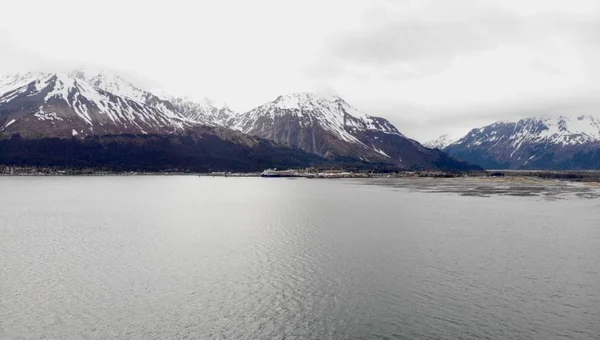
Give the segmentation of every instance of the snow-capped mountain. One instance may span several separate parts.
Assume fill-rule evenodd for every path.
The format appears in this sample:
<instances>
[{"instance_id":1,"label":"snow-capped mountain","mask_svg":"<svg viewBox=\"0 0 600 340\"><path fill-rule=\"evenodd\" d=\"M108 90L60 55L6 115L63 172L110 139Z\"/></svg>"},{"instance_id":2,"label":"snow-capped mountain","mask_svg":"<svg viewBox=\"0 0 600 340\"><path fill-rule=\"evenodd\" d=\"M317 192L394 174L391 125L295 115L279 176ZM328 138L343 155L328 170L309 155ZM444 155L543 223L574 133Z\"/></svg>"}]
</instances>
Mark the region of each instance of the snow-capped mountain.
<instances>
[{"instance_id":1,"label":"snow-capped mountain","mask_svg":"<svg viewBox=\"0 0 600 340\"><path fill-rule=\"evenodd\" d=\"M300 148L305 151L330 158L348 157L371 162L391 163L406 168L437 168L463 166L440 151L425 148L417 142L406 137L401 133L386 119L365 114L337 96L308 93L295 93L280 96L273 101L262 105L250 111L234 117L229 126L245 133L272 140L282 144Z\"/></svg>"},{"instance_id":2,"label":"snow-capped mountain","mask_svg":"<svg viewBox=\"0 0 600 340\"><path fill-rule=\"evenodd\" d=\"M176 112L191 121L205 125L218 126L227 126L227 120L235 114L225 105L219 108L208 98L205 98L199 101L195 101L185 98L177 97L166 94L156 94L142 89L136 86L124 79L120 76L109 72L87 72L79 70L70 74L76 78L87 82L93 86L122 97L128 98L152 107L162 110Z\"/></svg>"},{"instance_id":3,"label":"snow-capped mountain","mask_svg":"<svg viewBox=\"0 0 600 340\"><path fill-rule=\"evenodd\" d=\"M352 131L376 130L388 133L401 135L399 131L385 119L366 115L350 105L341 98L333 95L321 95L310 93L295 93L293 94L280 96L273 101L260 106L244 114L235 121L232 127L248 133L254 129L258 120L263 120L267 118L273 120L277 118L292 115L298 117L301 126L309 126L313 124L322 124L324 128L333 133L340 139L348 141L357 141Z\"/></svg>"},{"instance_id":4,"label":"snow-capped mountain","mask_svg":"<svg viewBox=\"0 0 600 340\"><path fill-rule=\"evenodd\" d=\"M14 133L29 137L60 137L97 135L102 134L124 134L171 133L196 124L179 113L170 103L136 87L118 77L108 78L103 75L88 76L81 71L67 73L33 73L0 77L0 134L7 135Z\"/></svg>"},{"instance_id":5,"label":"snow-capped mountain","mask_svg":"<svg viewBox=\"0 0 600 340\"><path fill-rule=\"evenodd\" d=\"M0 164L24 166L45 166L99 168L122 170L155 170L171 169L205 171L257 171L271 167L305 167L323 159L296 149L285 148L272 142L210 123L219 117L219 112L213 117L213 111L189 119L177 100L173 103L164 96L159 96L135 86L120 77L106 73L95 74L89 72L76 71L67 73L29 73L20 75L0 76Z\"/></svg>"},{"instance_id":6,"label":"snow-capped mountain","mask_svg":"<svg viewBox=\"0 0 600 340\"><path fill-rule=\"evenodd\" d=\"M448 146L444 150L453 155L487 168L562 169L577 169L600 168L600 117L583 115L579 116L570 116L531 118L522 119L517 122L499 122L470 131L466 136Z\"/></svg>"},{"instance_id":7,"label":"snow-capped mountain","mask_svg":"<svg viewBox=\"0 0 600 340\"><path fill-rule=\"evenodd\" d=\"M155 93L139 88L116 74L105 72L86 72L80 71L74 71L70 74L78 79L86 81L95 87L99 88L116 95L134 100L145 105L150 106L162 111L174 112L195 123L212 126L226 126L228 118L235 114L225 105L219 108L208 98L199 101L195 101L184 98L172 96L164 93Z\"/></svg>"},{"instance_id":8,"label":"snow-capped mountain","mask_svg":"<svg viewBox=\"0 0 600 340\"><path fill-rule=\"evenodd\" d=\"M29 72L22 74L0 75L0 96L15 89L19 88L30 83L38 78L42 78L50 74L44 73L37 73Z\"/></svg>"},{"instance_id":9,"label":"snow-capped mountain","mask_svg":"<svg viewBox=\"0 0 600 340\"><path fill-rule=\"evenodd\" d=\"M168 99L173 105L177 111L190 120L214 125L227 127L234 123L231 121L236 115L226 104L220 107L217 106L212 100L205 98L200 101L193 101L186 98L176 97L169 97Z\"/></svg>"},{"instance_id":10,"label":"snow-capped mountain","mask_svg":"<svg viewBox=\"0 0 600 340\"><path fill-rule=\"evenodd\" d=\"M454 143L455 139L451 138L448 134L443 134L445 135L442 135L436 139L427 142L423 144L425 146L429 148L442 150L448 146Z\"/></svg>"},{"instance_id":11,"label":"snow-capped mountain","mask_svg":"<svg viewBox=\"0 0 600 340\"><path fill-rule=\"evenodd\" d=\"M365 114L337 96L300 93L285 95L243 114L236 114L226 106L219 107L207 99L196 102L187 99L155 94L136 86L117 75L105 72L97 73L77 70L66 73L32 73L0 77L0 139L17 136L29 139L52 137L84 139L91 136L124 135L162 135L185 134L191 131L246 147L263 143L258 137L331 159L391 164L405 168L453 169L470 168L467 164L454 160L438 150L431 150L404 136L386 119Z\"/></svg>"},{"instance_id":12,"label":"snow-capped mountain","mask_svg":"<svg viewBox=\"0 0 600 340\"><path fill-rule=\"evenodd\" d=\"M69 73L70 76L80 81L84 81L96 88L98 88L116 95L134 100L141 103L145 103L154 95L147 91L143 90L124 79L120 76L112 73L103 71L99 72L93 72L82 70L74 70Z\"/></svg>"}]
</instances>

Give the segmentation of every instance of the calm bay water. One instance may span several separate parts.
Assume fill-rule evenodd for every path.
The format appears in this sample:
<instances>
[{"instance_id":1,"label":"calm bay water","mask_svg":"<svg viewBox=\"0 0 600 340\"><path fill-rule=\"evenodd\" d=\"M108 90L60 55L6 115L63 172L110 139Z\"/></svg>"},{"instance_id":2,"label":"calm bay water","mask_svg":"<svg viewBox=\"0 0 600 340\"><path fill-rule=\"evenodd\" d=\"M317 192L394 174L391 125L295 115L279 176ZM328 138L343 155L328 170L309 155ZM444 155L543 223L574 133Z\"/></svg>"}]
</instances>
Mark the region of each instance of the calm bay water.
<instances>
[{"instance_id":1,"label":"calm bay water","mask_svg":"<svg viewBox=\"0 0 600 340\"><path fill-rule=\"evenodd\" d=\"M600 339L600 201L588 192L584 196L571 193L549 199L546 188L531 195L505 196L494 193L507 191L503 184L491 184L499 188L486 198L445 189L441 192L421 192L421 183L392 180L299 180L247 178L208 178L190 177L104 177L0 178L0 339L505 339ZM442 183L473 188L473 182L441 181L425 185L428 191Z\"/></svg>"}]
</instances>

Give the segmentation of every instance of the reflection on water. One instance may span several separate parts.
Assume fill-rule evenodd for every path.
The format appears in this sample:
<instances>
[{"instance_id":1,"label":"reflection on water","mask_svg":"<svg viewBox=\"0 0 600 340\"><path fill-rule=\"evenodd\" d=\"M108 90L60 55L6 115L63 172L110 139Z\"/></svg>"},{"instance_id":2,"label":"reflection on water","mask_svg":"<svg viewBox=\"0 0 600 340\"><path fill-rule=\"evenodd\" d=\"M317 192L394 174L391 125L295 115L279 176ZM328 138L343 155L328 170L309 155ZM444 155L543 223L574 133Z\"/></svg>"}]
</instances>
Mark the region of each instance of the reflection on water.
<instances>
[{"instance_id":1,"label":"reflection on water","mask_svg":"<svg viewBox=\"0 0 600 340\"><path fill-rule=\"evenodd\" d=\"M469 338L508 339L538 338L595 339L600 332L600 271L599 201L595 187L560 183L543 184L444 180L299 180L242 178L152 177L0 178L0 249L1 279L0 339L96 339L117 338L140 339L193 338L216 339L335 339L358 338L404 339L446 339Z\"/></svg>"}]
</instances>

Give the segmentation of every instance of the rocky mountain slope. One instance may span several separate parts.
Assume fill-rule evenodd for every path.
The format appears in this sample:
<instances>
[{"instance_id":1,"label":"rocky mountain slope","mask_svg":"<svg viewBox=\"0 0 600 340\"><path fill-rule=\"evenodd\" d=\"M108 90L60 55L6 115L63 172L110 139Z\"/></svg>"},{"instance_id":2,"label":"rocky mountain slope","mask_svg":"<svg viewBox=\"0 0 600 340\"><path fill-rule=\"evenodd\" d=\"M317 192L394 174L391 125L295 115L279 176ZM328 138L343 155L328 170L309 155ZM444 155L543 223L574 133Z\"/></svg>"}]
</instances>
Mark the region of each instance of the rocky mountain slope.
<instances>
[{"instance_id":1,"label":"rocky mountain slope","mask_svg":"<svg viewBox=\"0 0 600 340\"><path fill-rule=\"evenodd\" d=\"M386 119L365 114L349 104L339 96L321 95L309 93L297 93L281 96L248 112L235 116L227 126L248 134L264 138L328 158L355 158L370 162L390 163L406 169L427 168L431 169L448 168L468 168L466 164L458 162L438 150L429 149L403 135Z\"/></svg>"},{"instance_id":2,"label":"rocky mountain slope","mask_svg":"<svg viewBox=\"0 0 600 340\"><path fill-rule=\"evenodd\" d=\"M584 115L570 117L565 116L555 117L529 118L523 119L516 122L500 122L470 131L466 136L443 149L451 155L486 168L509 169L600 169L600 117Z\"/></svg>"}]
</instances>

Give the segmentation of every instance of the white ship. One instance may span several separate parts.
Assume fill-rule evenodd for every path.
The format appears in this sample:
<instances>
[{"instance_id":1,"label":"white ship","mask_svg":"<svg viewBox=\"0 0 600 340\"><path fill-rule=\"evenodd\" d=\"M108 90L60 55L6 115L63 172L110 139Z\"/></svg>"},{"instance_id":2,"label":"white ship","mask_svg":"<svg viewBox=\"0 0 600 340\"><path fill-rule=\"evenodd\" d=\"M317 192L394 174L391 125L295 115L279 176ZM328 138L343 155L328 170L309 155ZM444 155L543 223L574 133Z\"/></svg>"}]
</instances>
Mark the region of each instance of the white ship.
<instances>
[{"instance_id":1,"label":"white ship","mask_svg":"<svg viewBox=\"0 0 600 340\"><path fill-rule=\"evenodd\" d=\"M268 169L266 170L265 170L261 173L261 177L296 177L298 176L298 172L294 170L284 170Z\"/></svg>"}]
</instances>

